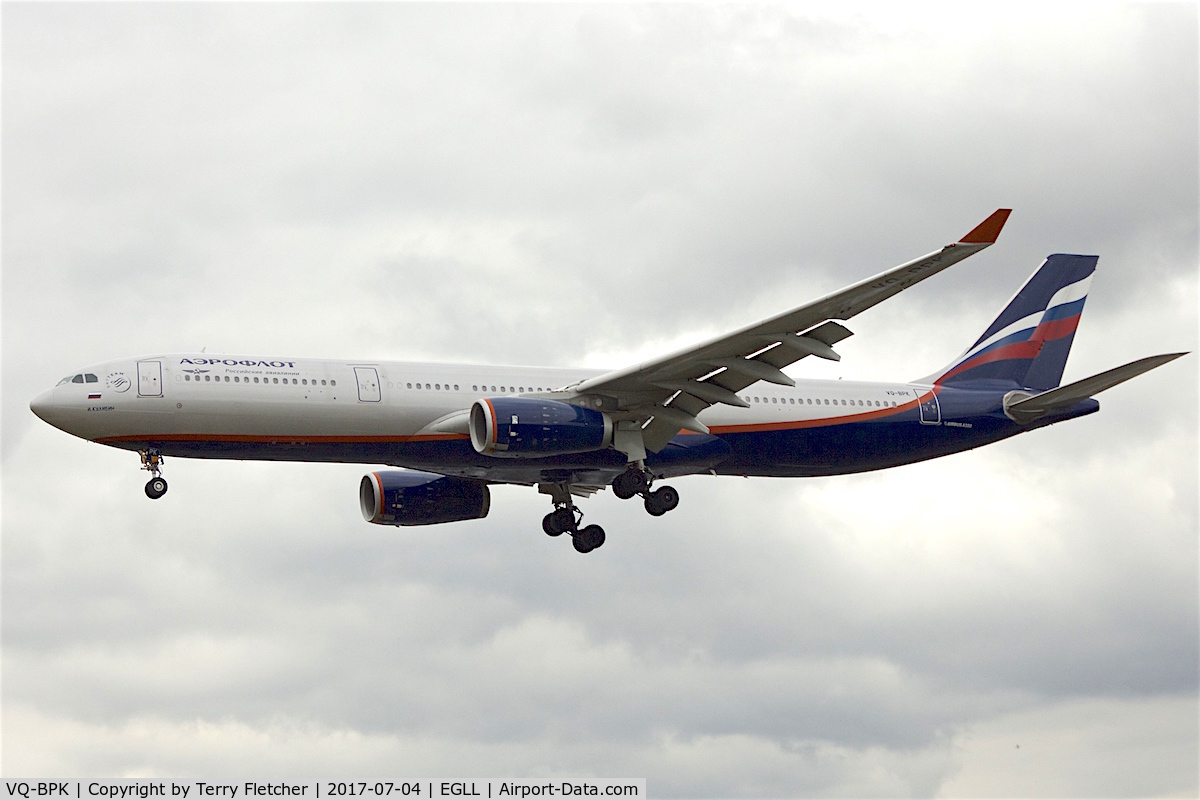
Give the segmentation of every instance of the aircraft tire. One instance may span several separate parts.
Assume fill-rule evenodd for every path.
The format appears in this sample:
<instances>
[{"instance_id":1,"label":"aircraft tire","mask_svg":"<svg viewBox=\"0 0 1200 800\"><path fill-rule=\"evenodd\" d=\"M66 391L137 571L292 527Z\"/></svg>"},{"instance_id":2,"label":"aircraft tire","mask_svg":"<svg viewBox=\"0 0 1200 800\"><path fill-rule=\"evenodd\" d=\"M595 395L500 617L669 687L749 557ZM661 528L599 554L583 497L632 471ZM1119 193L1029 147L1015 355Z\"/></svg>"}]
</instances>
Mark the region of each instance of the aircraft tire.
<instances>
[{"instance_id":1,"label":"aircraft tire","mask_svg":"<svg viewBox=\"0 0 1200 800\"><path fill-rule=\"evenodd\" d=\"M651 515L656 517L661 516L666 513L667 509L661 504L661 497L657 491L649 494L645 497L644 504L645 510Z\"/></svg>"},{"instance_id":2,"label":"aircraft tire","mask_svg":"<svg viewBox=\"0 0 1200 800\"><path fill-rule=\"evenodd\" d=\"M646 489L645 474L635 470L627 470L616 477L612 484L614 494L620 499L625 500L630 499Z\"/></svg>"},{"instance_id":3,"label":"aircraft tire","mask_svg":"<svg viewBox=\"0 0 1200 800\"><path fill-rule=\"evenodd\" d=\"M603 528L597 525L588 525L577 533L573 538L573 543L576 550L581 553L587 553L603 545L606 537Z\"/></svg>"},{"instance_id":4,"label":"aircraft tire","mask_svg":"<svg viewBox=\"0 0 1200 800\"><path fill-rule=\"evenodd\" d=\"M546 534L553 537L561 535L564 531L556 526L554 511L544 516L542 524L543 529Z\"/></svg>"},{"instance_id":5,"label":"aircraft tire","mask_svg":"<svg viewBox=\"0 0 1200 800\"><path fill-rule=\"evenodd\" d=\"M637 492L631 488L625 478L624 473L616 477L612 484L613 493L618 498L622 500L628 500L635 496Z\"/></svg>"},{"instance_id":6,"label":"aircraft tire","mask_svg":"<svg viewBox=\"0 0 1200 800\"><path fill-rule=\"evenodd\" d=\"M167 492L168 486L167 482L162 477L153 477L145 486L145 493L151 499L159 499Z\"/></svg>"},{"instance_id":7,"label":"aircraft tire","mask_svg":"<svg viewBox=\"0 0 1200 800\"><path fill-rule=\"evenodd\" d=\"M574 513L571 508L564 507L554 510L549 516L552 520L552 524L557 533L550 535L557 535L569 531L573 531L576 526L576 522Z\"/></svg>"},{"instance_id":8,"label":"aircraft tire","mask_svg":"<svg viewBox=\"0 0 1200 800\"><path fill-rule=\"evenodd\" d=\"M664 513L674 510L678 506L680 499L679 492L670 486L663 486L651 494L657 496L657 503L663 509Z\"/></svg>"}]
</instances>

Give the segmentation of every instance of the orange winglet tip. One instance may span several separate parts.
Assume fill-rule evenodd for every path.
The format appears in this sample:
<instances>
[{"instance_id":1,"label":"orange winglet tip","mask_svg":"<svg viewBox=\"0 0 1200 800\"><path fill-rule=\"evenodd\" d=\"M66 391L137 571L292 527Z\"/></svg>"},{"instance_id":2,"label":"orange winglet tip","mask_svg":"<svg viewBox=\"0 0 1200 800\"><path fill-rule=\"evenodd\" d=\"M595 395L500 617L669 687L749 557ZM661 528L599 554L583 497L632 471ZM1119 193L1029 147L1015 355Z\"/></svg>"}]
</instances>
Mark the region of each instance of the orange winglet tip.
<instances>
[{"instance_id":1,"label":"orange winglet tip","mask_svg":"<svg viewBox=\"0 0 1200 800\"><path fill-rule=\"evenodd\" d=\"M1003 208L997 210L981 223L958 241L962 243L971 243L990 244L996 241L1012 210Z\"/></svg>"}]
</instances>

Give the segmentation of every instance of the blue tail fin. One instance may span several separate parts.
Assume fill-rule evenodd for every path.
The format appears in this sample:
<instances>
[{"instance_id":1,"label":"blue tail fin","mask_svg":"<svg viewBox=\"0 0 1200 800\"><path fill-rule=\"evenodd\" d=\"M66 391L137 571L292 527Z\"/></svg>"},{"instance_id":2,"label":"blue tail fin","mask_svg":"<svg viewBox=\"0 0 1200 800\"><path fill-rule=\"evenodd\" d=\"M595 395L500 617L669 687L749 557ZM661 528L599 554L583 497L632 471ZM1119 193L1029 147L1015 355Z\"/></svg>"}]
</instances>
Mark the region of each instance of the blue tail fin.
<instances>
[{"instance_id":1,"label":"blue tail fin","mask_svg":"<svg viewBox=\"0 0 1200 800\"><path fill-rule=\"evenodd\" d=\"M934 378L933 384L949 385L978 381L1000 381L1031 389L1046 390L1059 386L1097 261L1097 256L1055 254L1048 257L1000 314L970 348Z\"/></svg>"}]
</instances>

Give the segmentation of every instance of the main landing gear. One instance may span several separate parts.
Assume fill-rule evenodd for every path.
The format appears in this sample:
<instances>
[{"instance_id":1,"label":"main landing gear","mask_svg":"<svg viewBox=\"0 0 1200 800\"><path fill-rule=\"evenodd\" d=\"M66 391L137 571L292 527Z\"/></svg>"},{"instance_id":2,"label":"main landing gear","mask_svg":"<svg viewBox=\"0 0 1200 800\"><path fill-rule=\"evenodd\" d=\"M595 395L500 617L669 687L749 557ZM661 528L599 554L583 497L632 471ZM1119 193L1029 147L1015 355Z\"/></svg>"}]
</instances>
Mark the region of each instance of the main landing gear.
<instances>
[{"instance_id":1,"label":"main landing gear","mask_svg":"<svg viewBox=\"0 0 1200 800\"><path fill-rule=\"evenodd\" d=\"M613 480L612 486L614 494L621 499L629 499L637 495L643 496L645 510L653 516L660 516L676 508L679 503L679 493L672 487L667 485L651 492L653 476L644 468L631 464L629 468Z\"/></svg>"},{"instance_id":2,"label":"main landing gear","mask_svg":"<svg viewBox=\"0 0 1200 800\"><path fill-rule=\"evenodd\" d=\"M573 503L570 492L565 484L555 484L550 487L550 493L555 509L544 517L542 525L544 532L553 537L569 532L572 536L573 546L579 553L588 553L603 545L606 537L603 528L597 525L580 526L583 515Z\"/></svg>"},{"instance_id":3,"label":"main landing gear","mask_svg":"<svg viewBox=\"0 0 1200 800\"><path fill-rule=\"evenodd\" d=\"M164 459L156 449L139 450L142 464L141 468L150 472L152 476L145 486L145 493L151 499L159 499L168 491L168 484L161 476L161 468Z\"/></svg>"}]
</instances>

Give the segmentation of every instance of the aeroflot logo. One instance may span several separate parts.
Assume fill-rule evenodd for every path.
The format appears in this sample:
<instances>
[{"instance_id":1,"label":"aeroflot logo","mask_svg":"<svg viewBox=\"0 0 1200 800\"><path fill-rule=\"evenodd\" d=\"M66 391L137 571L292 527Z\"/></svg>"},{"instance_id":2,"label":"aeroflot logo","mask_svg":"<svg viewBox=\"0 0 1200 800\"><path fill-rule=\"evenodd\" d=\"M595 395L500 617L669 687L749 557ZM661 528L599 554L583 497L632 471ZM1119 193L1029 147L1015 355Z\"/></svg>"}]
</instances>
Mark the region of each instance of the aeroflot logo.
<instances>
[{"instance_id":1,"label":"aeroflot logo","mask_svg":"<svg viewBox=\"0 0 1200 800\"><path fill-rule=\"evenodd\" d=\"M180 364L207 365L250 366L282 368L283 367L294 368L294 362L286 361L243 360L227 359L213 359L201 358L197 359L183 358Z\"/></svg>"}]
</instances>

